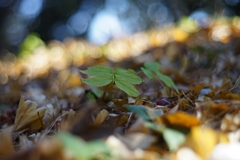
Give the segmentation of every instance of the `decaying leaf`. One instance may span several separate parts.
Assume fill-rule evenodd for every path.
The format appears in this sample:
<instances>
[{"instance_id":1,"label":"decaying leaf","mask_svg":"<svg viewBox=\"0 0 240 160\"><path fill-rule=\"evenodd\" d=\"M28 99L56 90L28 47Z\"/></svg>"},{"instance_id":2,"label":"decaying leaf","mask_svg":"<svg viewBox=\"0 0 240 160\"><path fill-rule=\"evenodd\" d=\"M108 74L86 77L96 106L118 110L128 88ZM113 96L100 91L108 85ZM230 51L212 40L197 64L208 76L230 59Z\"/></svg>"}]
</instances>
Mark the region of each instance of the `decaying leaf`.
<instances>
[{"instance_id":1,"label":"decaying leaf","mask_svg":"<svg viewBox=\"0 0 240 160\"><path fill-rule=\"evenodd\" d=\"M42 127L43 127L42 120L43 117L45 112L45 108L37 108L37 104L34 102L28 100L26 101L25 102L23 97L21 97L18 108L15 120L13 127L13 132L19 131L26 128L33 129L38 129Z\"/></svg>"},{"instance_id":2,"label":"decaying leaf","mask_svg":"<svg viewBox=\"0 0 240 160\"><path fill-rule=\"evenodd\" d=\"M0 131L0 156L6 156L11 154L14 153L14 146L13 146L11 134L12 130L12 126L10 127L8 127Z\"/></svg>"}]
</instances>

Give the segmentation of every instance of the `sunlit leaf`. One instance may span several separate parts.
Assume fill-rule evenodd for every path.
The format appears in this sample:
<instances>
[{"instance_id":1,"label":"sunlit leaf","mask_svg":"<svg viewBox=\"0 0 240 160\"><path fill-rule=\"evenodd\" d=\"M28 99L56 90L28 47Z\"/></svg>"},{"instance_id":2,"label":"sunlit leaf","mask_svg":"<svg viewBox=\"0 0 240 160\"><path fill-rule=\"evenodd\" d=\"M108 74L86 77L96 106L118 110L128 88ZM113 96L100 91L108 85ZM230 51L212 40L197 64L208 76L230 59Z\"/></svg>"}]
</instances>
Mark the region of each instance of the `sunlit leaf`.
<instances>
[{"instance_id":1,"label":"sunlit leaf","mask_svg":"<svg viewBox=\"0 0 240 160\"><path fill-rule=\"evenodd\" d=\"M128 80L118 77L115 78L115 83L117 87L125 92L130 96L136 97L140 94L138 90L128 81Z\"/></svg>"},{"instance_id":2,"label":"sunlit leaf","mask_svg":"<svg viewBox=\"0 0 240 160\"><path fill-rule=\"evenodd\" d=\"M207 158L207 157L212 150L213 150L214 146L220 142L228 142L228 139L226 135L222 133L219 133L213 130L214 129L198 127L193 127L191 130L190 136L189 137L188 142L199 155L203 158Z\"/></svg>"},{"instance_id":3,"label":"sunlit leaf","mask_svg":"<svg viewBox=\"0 0 240 160\"><path fill-rule=\"evenodd\" d=\"M168 146L170 151L174 151L177 150L180 145L184 142L186 138L186 134L180 131L174 129L168 128L167 128L163 130L163 135L164 139L166 142Z\"/></svg>"},{"instance_id":4,"label":"sunlit leaf","mask_svg":"<svg viewBox=\"0 0 240 160\"><path fill-rule=\"evenodd\" d=\"M89 76L95 76L104 74L105 75L112 75L112 71L109 67L102 65L95 65L97 66L90 67L86 70L80 70L80 72L81 72L88 75Z\"/></svg>"},{"instance_id":5,"label":"sunlit leaf","mask_svg":"<svg viewBox=\"0 0 240 160\"><path fill-rule=\"evenodd\" d=\"M112 82L112 75L107 74L103 74L101 75L97 75L99 76L83 79L82 80L83 82L89 85L95 86L99 86L98 87L107 85Z\"/></svg>"},{"instance_id":6,"label":"sunlit leaf","mask_svg":"<svg viewBox=\"0 0 240 160\"><path fill-rule=\"evenodd\" d=\"M114 70L114 74L116 77L120 77L123 78L127 80L131 83L134 84L138 84L142 83L142 80L139 76L138 77L134 71L122 69L121 68L117 68Z\"/></svg>"}]
</instances>

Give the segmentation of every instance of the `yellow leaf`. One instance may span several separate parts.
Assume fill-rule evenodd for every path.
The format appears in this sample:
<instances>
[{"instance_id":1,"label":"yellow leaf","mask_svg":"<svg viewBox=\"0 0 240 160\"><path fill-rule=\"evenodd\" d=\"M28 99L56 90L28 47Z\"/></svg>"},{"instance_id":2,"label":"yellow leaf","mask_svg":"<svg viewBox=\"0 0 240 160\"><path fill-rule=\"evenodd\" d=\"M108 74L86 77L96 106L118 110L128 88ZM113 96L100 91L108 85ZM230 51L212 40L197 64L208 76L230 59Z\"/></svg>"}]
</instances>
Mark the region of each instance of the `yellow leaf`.
<instances>
[{"instance_id":1,"label":"yellow leaf","mask_svg":"<svg viewBox=\"0 0 240 160\"><path fill-rule=\"evenodd\" d=\"M217 144L221 142L228 142L228 139L226 135L221 133L217 133L217 132L210 128L194 127L191 130L190 137L188 140L188 142L190 142L193 148L196 152L199 155L203 158L207 158L215 146Z\"/></svg>"},{"instance_id":2,"label":"yellow leaf","mask_svg":"<svg viewBox=\"0 0 240 160\"><path fill-rule=\"evenodd\" d=\"M37 104L34 102L28 100L24 102L24 98L22 97L21 97L18 108L15 120L13 127L13 132L19 131L24 129L26 128L30 128L34 127L34 129L40 129L38 128L43 126L34 126L30 127L32 124L37 123L37 124L42 123L42 119L44 115L45 111L45 108L37 108Z\"/></svg>"},{"instance_id":3,"label":"yellow leaf","mask_svg":"<svg viewBox=\"0 0 240 160\"><path fill-rule=\"evenodd\" d=\"M99 125L103 123L103 122L107 117L109 113L108 112L106 109L104 109L100 111L97 116L94 122L95 125Z\"/></svg>"}]
</instances>

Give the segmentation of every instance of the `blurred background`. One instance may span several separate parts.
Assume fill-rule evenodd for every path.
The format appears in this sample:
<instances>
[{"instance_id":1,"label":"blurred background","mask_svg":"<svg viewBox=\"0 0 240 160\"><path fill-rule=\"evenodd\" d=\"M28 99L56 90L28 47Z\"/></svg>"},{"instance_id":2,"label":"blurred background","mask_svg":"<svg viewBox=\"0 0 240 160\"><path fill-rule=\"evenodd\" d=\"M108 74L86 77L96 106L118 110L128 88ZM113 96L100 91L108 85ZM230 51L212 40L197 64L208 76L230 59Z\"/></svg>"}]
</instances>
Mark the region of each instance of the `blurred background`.
<instances>
[{"instance_id":1,"label":"blurred background","mask_svg":"<svg viewBox=\"0 0 240 160\"><path fill-rule=\"evenodd\" d=\"M201 25L203 28L208 26L208 18L215 16L223 16L232 17L236 15L239 16L240 10L240 0L211 0L213 1L203 0L198 1L192 0L177 1L175 0L70 0L72 1L64 0L0 0L0 54L2 55L8 51L17 54L21 48L22 41L27 37L32 41L36 42L36 46L40 43L45 43L53 39L61 41L68 37L73 37L85 39L96 45L103 45L113 38L125 37L137 32L154 28L159 28L170 25L185 16L189 16Z\"/></svg>"}]
</instances>

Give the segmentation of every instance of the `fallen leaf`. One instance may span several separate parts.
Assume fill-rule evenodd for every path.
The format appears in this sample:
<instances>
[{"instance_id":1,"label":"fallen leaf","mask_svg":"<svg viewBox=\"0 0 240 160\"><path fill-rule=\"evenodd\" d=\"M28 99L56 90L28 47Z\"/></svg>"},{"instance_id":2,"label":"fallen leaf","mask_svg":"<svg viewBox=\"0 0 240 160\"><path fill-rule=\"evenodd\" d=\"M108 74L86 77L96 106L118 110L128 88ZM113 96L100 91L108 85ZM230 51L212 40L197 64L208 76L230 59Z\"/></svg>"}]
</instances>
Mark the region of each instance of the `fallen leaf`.
<instances>
[{"instance_id":1,"label":"fallen leaf","mask_svg":"<svg viewBox=\"0 0 240 160\"><path fill-rule=\"evenodd\" d=\"M160 122L164 123L166 125L182 127L190 128L196 126L197 126L201 123L199 121L195 116L187 114L183 112L178 112L171 114L167 114L163 116L158 118L157 121Z\"/></svg>"},{"instance_id":2,"label":"fallen leaf","mask_svg":"<svg viewBox=\"0 0 240 160\"><path fill-rule=\"evenodd\" d=\"M174 151L178 149L181 144L183 144L184 140L185 142L186 137L186 133L184 133L175 129L167 128L166 127L163 131L163 135L164 139L166 142L170 151Z\"/></svg>"},{"instance_id":3,"label":"fallen leaf","mask_svg":"<svg viewBox=\"0 0 240 160\"><path fill-rule=\"evenodd\" d=\"M10 127L8 127L2 130L1 129L0 136L0 156L7 156L12 154L13 152L14 154L14 146L13 146L11 134L12 130L12 126Z\"/></svg>"},{"instance_id":4,"label":"fallen leaf","mask_svg":"<svg viewBox=\"0 0 240 160\"><path fill-rule=\"evenodd\" d=\"M206 159L210 154L215 146L216 145L221 142L223 142L227 143L228 141L228 139L226 135L222 133L217 132L210 128L197 127L193 127L191 130L190 134L186 141L186 144L190 145L196 152L199 155L203 158Z\"/></svg>"},{"instance_id":5,"label":"fallen leaf","mask_svg":"<svg viewBox=\"0 0 240 160\"><path fill-rule=\"evenodd\" d=\"M108 117L109 113L106 109L104 109L100 111L97 116L94 122L94 125L98 125L102 124L107 117Z\"/></svg>"},{"instance_id":6,"label":"fallen leaf","mask_svg":"<svg viewBox=\"0 0 240 160\"><path fill-rule=\"evenodd\" d=\"M44 115L45 111L45 108L37 108L37 104L34 102L28 100L26 101L25 102L23 97L21 97L18 108L16 116L13 127L13 132L19 131L28 127L30 128L38 129L42 127L42 119ZM34 125L35 124L37 125ZM31 127L30 126L31 124Z\"/></svg>"}]
</instances>

